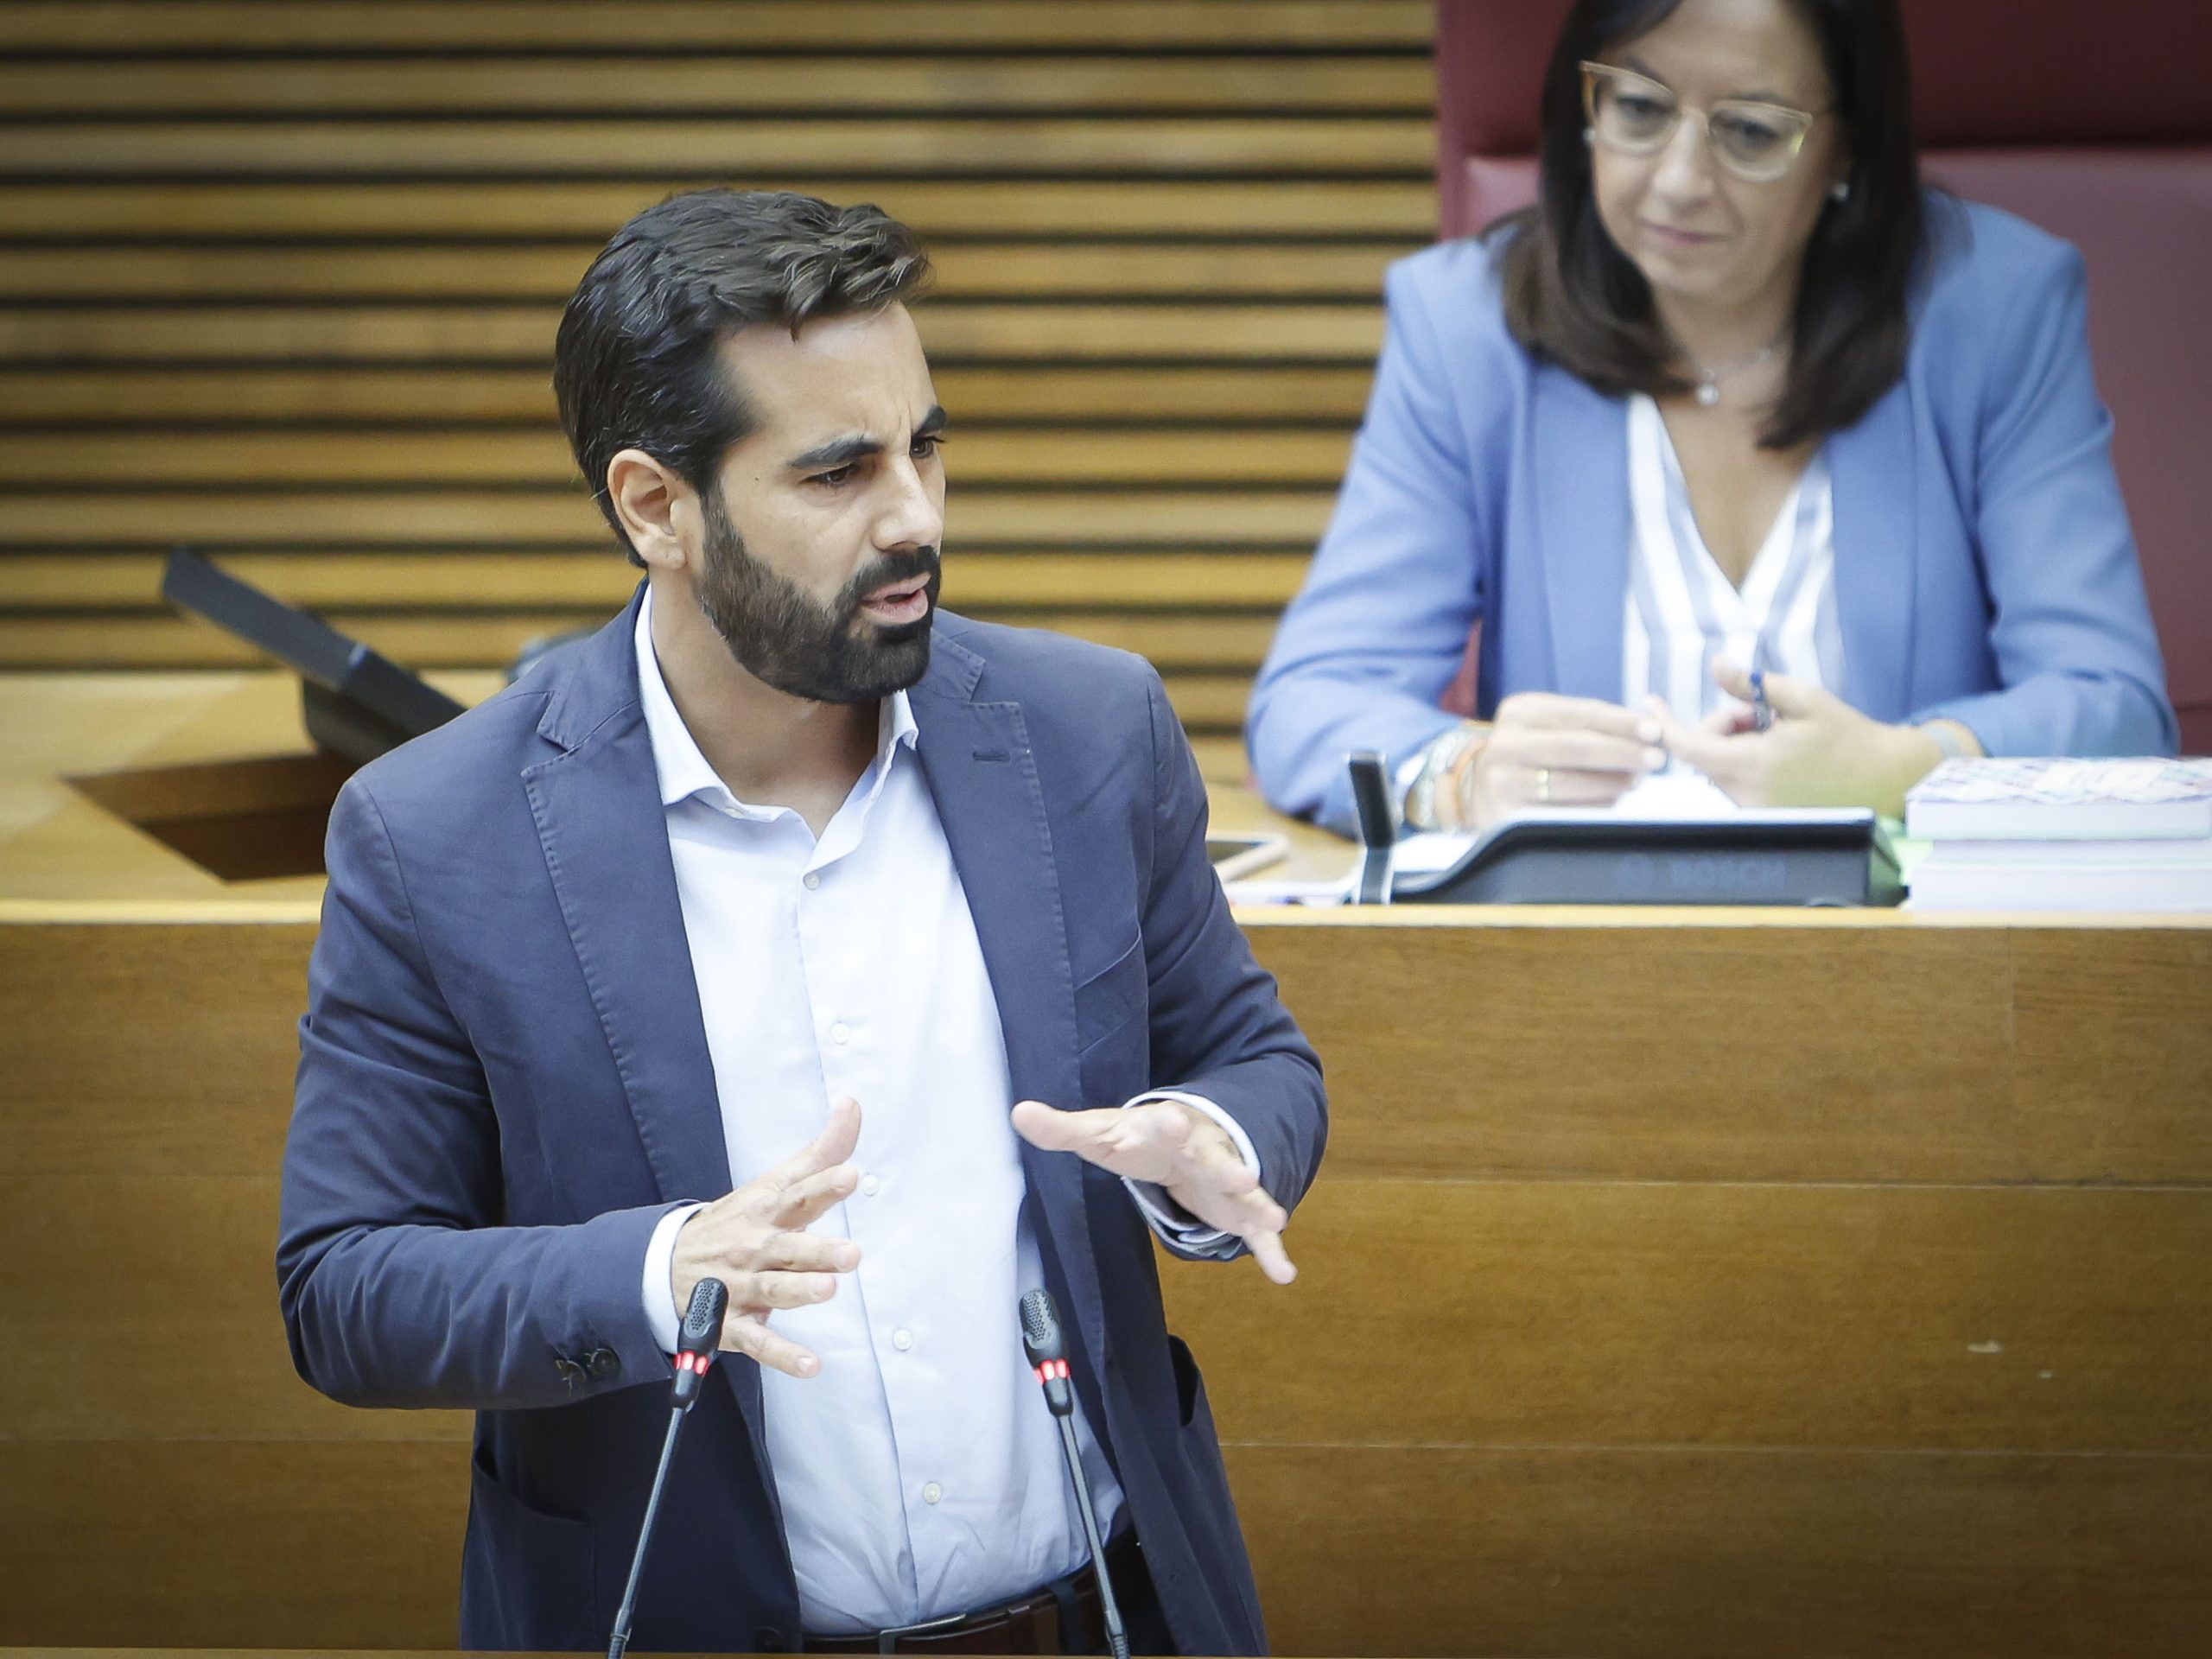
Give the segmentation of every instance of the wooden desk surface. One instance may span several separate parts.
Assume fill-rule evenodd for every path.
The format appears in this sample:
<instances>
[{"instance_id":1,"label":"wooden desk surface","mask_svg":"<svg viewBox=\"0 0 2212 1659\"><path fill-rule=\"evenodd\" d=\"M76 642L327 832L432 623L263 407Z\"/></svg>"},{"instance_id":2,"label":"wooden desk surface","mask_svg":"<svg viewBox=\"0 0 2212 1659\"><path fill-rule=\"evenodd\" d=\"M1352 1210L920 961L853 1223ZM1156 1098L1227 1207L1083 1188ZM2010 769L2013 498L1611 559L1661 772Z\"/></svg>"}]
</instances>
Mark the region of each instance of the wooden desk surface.
<instances>
[{"instance_id":1,"label":"wooden desk surface","mask_svg":"<svg viewBox=\"0 0 2212 1659\"><path fill-rule=\"evenodd\" d=\"M1325 1059L1333 1105L1327 1166L1289 1235L1301 1279L1275 1293L1246 1267L1166 1266L1168 1314L1202 1360L1278 1651L1294 1653L1900 1656L2198 1655L2212 1617L2212 927L2179 918L1919 917L1878 912L1395 909L1248 912L1254 944ZM452 1633L468 1427L459 1414L346 1411L292 1375L270 1281L276 1187L318 880L224 886L54 779L63 770L179 763L297 745L289 690L276 676L0 680L0 1634L114 1645L434 1648ZM147 1287L132 1332L143 1363L86 1369L118 1262ZM1224 823L1257 821L1236 756L1207 753Z\"/></svg>"},{"instance_id":2,"label":"wooden desk surface","mask_svg":"<svg viewBox=\"0 0 2212 1659\"><path fill-rule=\"evenodd\" d=\"M315 918L323 885L319 876L226 883L99 806L67 780L86 774L306 751L293 679L272 671L179 674L0 674L0 920L268 921ZM1258 907L1240 913L1249 926L1719 928L1725 927L1987 929L1993 927L2212 929L2212 916L1816 911L1749 907L1410 906L1363 911ZM1214 737L1197 744L1218 830L1281 832L1292 841L1292 858L1274 873L1294 877L1333 877L1349 868L1352 850L1341 839L1273 813L1245 784L1245 760L1235 741ZM474 671L430 677L452 695L471 702L497 690L496 676Z\"/></svg>"}]
</instances>

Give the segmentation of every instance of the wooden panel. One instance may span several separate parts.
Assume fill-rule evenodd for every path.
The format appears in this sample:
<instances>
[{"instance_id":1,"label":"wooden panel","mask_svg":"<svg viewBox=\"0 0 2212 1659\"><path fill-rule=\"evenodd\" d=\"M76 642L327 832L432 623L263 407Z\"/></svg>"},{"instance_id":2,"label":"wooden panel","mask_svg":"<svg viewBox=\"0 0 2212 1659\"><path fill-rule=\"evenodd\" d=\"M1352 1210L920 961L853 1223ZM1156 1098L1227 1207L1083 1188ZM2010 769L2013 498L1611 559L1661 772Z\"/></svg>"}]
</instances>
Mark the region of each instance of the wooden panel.
<instances>
[{"instance_id":1,"label":"wooden panel","mask_svg":"<svg viewBox=\"0 0 2212 1659\"><path fill-rule=\"evenodd\" d=\"M613 608L625 601L639 575L611 546L597 553L276 554L225 556L220 566L290 603L320 609L454 604L499 607ZM1308 563L1304 555L1221 552L1074 554L1010 550L955 553L947 563L944 601L954 610L975 612L1046 607L1078 598L1086 606L1159 608L1163 603L1268 608L1288 601ZM9 609L152 606L158 592L162 561L152 556L16 555L0 562L0 586Z\"/></svg>"},{"instance_id":2,"label":"wooden panel","mask_svg":"<svg viewBox=\"0 0 2212 1659\"><path fill-rule=\"evenodd\" d=\"M1355 978L1343 974L1342 944L1326 930L1258 926L1254 944L1329 1063L1332 1096L1349 1106L1329 1148L1332 1174L1418 1175L1441 1166L1476 1173L1740 1179L2212 1179L2212 1125L2199 1107L2212 1083L2206 1032L2212 957L2196 931L2088 935L2077 944L2005 932L1810 931L1759 941L1755 957L1738 931L1686 926L1599 938L1580 930L1396 930ZM2082 1012L2065 1006L2083 983L2078 964L2111 946L2135 959L2111 995L2131 1010L2116 1031L2092 999ZM2014 949L2045 957L2036 1001L2014 1003Z\"/></svg>"},{"instance_id":3,"label":"wooden panel","mask_svg":"<svg viewBox=\"0 0 2212 1659\"><path fill-rule=\"evenodd\" d=\"M1095 119L659 120L258 122L14 123L0 126L0 171L49 177L237 175L259 177L422 175L447 173L624 178L679 169L771 171L791 181L863 170L894 176L1249 173L1263 175L1390 174L1430 164L1433 128L1426 117L1351 116L1324 122L1260 116L1217 120L1168 117L1133 123Z\"/></svg>"},{"instance_id":4,"label":"wooden panel","mask_svg":"<svg viewBox=\"0 0 2212 1659\"><path fill-rule=\"evenodd\" d=\"M413 665L496 662L530 632L581 621L599 599L519 598L483 550L596 552L607 537L574 493L545 385L557 312L593 252L624 219L675 189L729 182L877 201L918 228L939 257L924 338L967 447L955 518L965 544L1304 551L1319 530L1379 340L1382 268L1432 232L1430 16L1420 0L937 4L918 17L874 0L723 7L555 0L546 6L95 3L11 8L0 122L0 423L28 434L0 468L0 549L150 556L170 544L413 550L463 561L408 594L386 586L333 600L334 613ZM1174 677L1178 708L1217 732L1235 726L1281 583L1240 594L1206 577L1185 592L1169 573L1145 607L1182 620L1119 619L1128 582L1047 594L1033 584L979 604L1153 653ZM243 657L89 563L74 588L56 563L9 568L35 595L0 602L0 664L227 664Z\"/></svg>"},{"instance_id":5,"label":"wooden panel","mask_svg":"<svg viewBox=\"0 0 2212 1659\"><path fill-rule=\"evenodd\" d=\"M2018 1659L2018 1656L2196 1656L2212 1600L2212 1465L2206 1460L1672 1451L1230 1446L1226 1456L1279 1654L1574 1656L1586 1659ZM0 1550L11 1563L10 1640L136 1647L183 1643L333 1650L367 1642L432 1650L452 1643L467 1465L460 1446L0 1444ZM99 1495L124 1490L136 1501L104 1505Z\"/></svg>"},{"instance_id":6,"label":"wooden panel","mask_svg":"<svg viewBox=\"0 0 2212 1659\"><path fill-rule=\"evenodd\" d=\"M1429 66L1419 58L1104 57L756 57L694 54L679 57L501 58L485 60L300 58L198 61L143 60L0 62L0 105L16 116L79 117L90 108L132 117L526 113L571 117L579 113L642 115L881 111L970 116L1002 112L1241 111L1429 114L1435 92Z\"/></svg>"},{"instance_id":7,"label":"wooden panel","mask_svg":"<svg viewBox=\"0 0 2212 1659\"><path fill-rule=\"evenodd\" d=\"M1278 1654L1514 1655L1540 1659L1979 1659L2196 1656L2212 1618L2212 1463L2203 1459L1618 1449L1352 1448L1233 1446L1226 1456Z\"/></svg>"},{"instance_id":8,"label":"wooden panel","mask_svg":"<svg viewBox=\"0 0 2212 1659\"><path fill-rule=\"evenodd\" d=\"M2212 1192L1894 1185L1361 1180L1333 1167L1299 1212L1286 1241L1302 1272L1291 1293L1274 1296L1255 1273L1177 1263L1166 1275L1171 1319L1209 1364L1216 1417L1228 1439L1353 1445L1684 1446L2209 1453L2212 1444ZM1313 1363L1328 1352L1386 1363Z\"/></svg>"},{"instance_id":9,"label":"wooden panel","mask_svg":"<svg viewBox=\"0 0 2212 1659\"><path fill-rule=\"evenodd\" d=\"M9 21L12 50L111 52L124 41L137 51L378 50L411 53L441 49L580 50L821 48L826 7L802 0L750 0L735 12L721 0L639 0L614 8L600 0L537 0L520 9L505 0L323 0L286 5L235 0L15 0ZM1115 0L1080 6L1038 6L1030 0L938 0L919 8L902 0L838 0L835 14L854 41L894 41L912 50L956 48L1089 49L1255 48L1264 51L1427 47L1434 17L1427 0L1271 0L1262 7L1237 0Z\"/></svg>"},{"instance_id":10,"label":"wooden panel","mask_svg":"<svg viewBox=\"0 0 2212 1659\"><path fill-rule=\"evenodd\" d=\"M474 306L16 308L0 312L0 357L25 361L162 359L168 361L378 359L484 363L505 360L550 361L559 307L488 302ZM1364 362L1380 347L1381 318L1368 306L1304 304L1178 307L1073 302L1040 306L950 302L921 306L916 319L932 357L1092 359L1317 359Z\"/></svg>"},{"instance_id":11,"label":"wooden panel","mask_svg":"<svg viewBox=\"0 0 2212 1659\"><path fill-rule=\"evenodd\" d=\"M254 1177L83 1176L0 1180L0 1193L18 1206L0 1222L0 1313L16 1356L0 1375L0 1424L14 1440L465 1440L466 1414L365 1411L341 1406L319 1395L294 1373L278 1310L274 1265L282 1141ZM118 1271L130 1276L129 1340L161 1363L145 1365L86 1365L89 1313L111 1299ZM289 1108L289 1085L258 1101L281 1128Z\"/></svg>"},{"instance_id":12,"label":"wooden panel","mask_svg":"<svg viewBox=\"0 0 2212 1659\"><path fill-rule=\"evenodd\" d=\"M421 369L362 364L317 370L230 365L25 369L0 367L0 429L153 423L537 423L550 427L556 417L549 379L543 367ZM962 410L963 431L987 421L1114 422L1221 420L1346 425L1358 417L1371 378L1365 365L1160 364L1140 368L1058 364L1048 368L934 364L933 379L948 408Z\"/></svg>"},{"instance_id":13,"label":"wooden panel","mask_svg":"<svg viewBox=\"0 0 2212 1659\"><path fill-rule=\"evenodd\" d=\"M2158 943L2122 933L2093 937L2037 932L2017 935L2012 946L2016 1003L2016 1074L2023 1131L2044 1147L2044 1166L2078 1172L2085 1179L2123 1178L2150 1168L2201 1174L2212 1167L2212 1128L2205 1107L2212 1099L2212 940L2193 931L2165 937Z\"/></svg>"},{"instance_id":14,"label":"wooden panel","mask_svg":"<svg viewBox=\"0 0 2212 1659\"><path fill-rule=\"evenodd\" d=\"M1231 1440L1378 1446L1416 1445L1802 1447L2187 1454L2212 1452L2211 1192L1559 1183L1334 1182L1317 1189L1292 1231L1301 1282L1278 1297L1250 1269L1177 1266L1169 1275L1170 1318L1208 1363L1221 1433ZM19 1438L410 1440L462 1433L462 1421L347 1410L297 1380L286 1354L271 1265L277 1201L275 1152L253 1177L87 1174L0 1179L0 1324L10 1332L11 1364L0 1372L0 1423ZM160 1365L85 1368L87 1318L124 1262L138 1287L130 1328ZM1328 1351L1389 1357L1383 1366L1307 1363ZM289 1090L255 1093L268 1119L281 1125ZM1421 1263L1393 1292L1385 1263Z\"/></svg>"},{"instance_id":15,"label":"wooden panel","mask_svg":"<svg viewBox=\"0 0 2212 1659\"><path fill-rule=\"evenodd\" d=\"M0 297L73 302L92 299L162 301L185 293L201 300L532 298L564 304L601 245L596 241L543 245L416 245L361 248L297 246L81 247L0 245ZM1161 245L935 242L933 300L1001 296L1084 297L1104 301L1155 296L1213 302L1235 297L1314 297L1370 302L1380 293L1385 266L1418 245L1393 241L1315 245L1269 241Z\"/></svg>"},{"instance_id":16,"label":"wooden panel","mask_svg":"<svg viewBox=\"0 0 2212 1659\"><path fill-rule=\"evenodd\" d=\"M10 1643L131 1647L163 1644L317 1649L362 1646L450 1650L456 1632L461 1535L467 1498L468 1453L465 1445L0 1440L0 1557L8 1562L6 1637Z\"/></svg>"},{"instance_id":17,"label":"wooden panel","mask_svg":"<svg viewBox=\"0 0 2212 1659\"><path fill-rule=\"evenodd\" d=\"M296 547L324 542L375 546L449 546L479 543L597 550L611 545L605 524L579 484L572 490L383 490L346 493L24 492L0 498L0 546L140 545L162 548L177 541ZM948 512L949 546L1033 545L1056 538L1069 546L1216 543L1280 548L1310 543L1324 524L1334 497L1325 492L1216 489L1184 491L967 491L952 498Z\"/></svg>"},{"instance_id":18,"label":"wooden panel","mask_svg":"<svg viewBox=\"0 0 2212 1659\"><path fill-rule=\"evenodd\" d=\"M413 181L314 183L72 181L0 181L0 239L179 237L200 240L250 236L286 241L373 237L604 238L627 219L676 189L712 185L777 187L789 181L752 163L719 175L690 158L679 172L639 182ZM1283 235L1329 238L1378 235L1422 238L1434 234L1434 191L1423 167L1421 178L1332 181L1283 178L1258 189L1243 181L922 180L872 175L812 178L813 193L840 202L874 200L930 236Z\"/></svg>"},{"instance_id":19,"label":"wooden panel","mask_svg":"<svg viewBox=\"0 0 2212 1659\"><path fill-rule=\"evenodd\" d=\"M472 483L487 486L581 485L575 461L560 430L421 429L404 432L197 432L140 429L106 434L29 432L0 447L0 487L48 489L72 484L132 488L225 485L247 475L262 486ZM1344 467L1350 441L1343 433L1222 428L966 431L955 411L945 459L950 486L1024 484L1287 484L1332 491Z\"/></svg>"},{"instance_id":20,"label":"wooden panel","mask_svg":"<svg viewBox=\"0 0 2212 1659\"><path fill-rule=\"evenodd\" d=\"M156 1177L210 1181L266 1177L280 1160L298 1053L296 1016L306 1005L306 966L315 928L306 924L234 928L0 925L0 1030L10 1033L8 1105L0 1114L0 1167L10 1178L36 1181ZM253 1274L254 1292L274 1299L273 1269ZM16 1224L42 1225L50 1206L38 1202ZM273 1251L273 1220L263 1242Z\"/></svg>"},{"instance_id":21,"label":"wooden panel","mask_svg":"<svg viewBox=\"0 0 2212 1659\"><path fill-rule=\"evenodd\" d=\"M1399 1633L1393 1654L1605 1656L1605 1659L1802 1656L1807 1659L2016 1659L2018 1655L2196 1655L2208 1611L2208 1465L2197 1460L1625 1452L1364 1451L1232 1446L1227 1454L1279 1654L1374 1653L1378 1630ZM124 1645L191 1642L328 1649L367 1641L431 1649L453 1639L462 1483L459 1447L92 1446L0 1445L0 1487L41 1496L35 1510L0 1499L0 1545L11 1562L10 1640ZM126 1484L142 1501L103 1510L90 1495ZM1669 1494L1666 1526L1645 1522L1656 1493Z\"/></svg>"}]
</instances>

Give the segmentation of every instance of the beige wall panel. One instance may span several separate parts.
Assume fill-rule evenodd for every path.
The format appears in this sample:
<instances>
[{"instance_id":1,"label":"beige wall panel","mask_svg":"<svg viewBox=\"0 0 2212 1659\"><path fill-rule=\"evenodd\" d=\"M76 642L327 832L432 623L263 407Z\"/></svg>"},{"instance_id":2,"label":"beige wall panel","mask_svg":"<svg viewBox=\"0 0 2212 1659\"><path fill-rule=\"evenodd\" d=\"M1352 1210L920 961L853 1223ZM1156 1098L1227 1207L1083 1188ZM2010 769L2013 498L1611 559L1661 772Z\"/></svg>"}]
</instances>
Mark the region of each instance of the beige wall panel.
<instances>
[{"instance_id":1,"label":"beige wall panel","mask_svg":"<svg viewBox=\"0 0 2212 1659\"><path fill-rule=\"evenodd\" d=\"M770 47L819 48L826 8L821 0L750 0L738 11L721 0L639 0L612 9L602 0L537 0L519 10L509 0L316 0L283 5L238 0L16 0L10 29L20 49L106 52L128 41L138 50L378 49L414 52L458 49L756 49ZM1433 8L1423 0L1121 0L1085 6L1038 6L1033 0L938 0L919 8L905 0L836 0L836 17L858 39L896 40L916 49L1020 47L1070 49L1249 47L1267 50L1382 48L1426 48L1433 27Z\"/></svg>"},{"instance_id":2,"label":"beige wall panel","mask_svg":"<svg viewBox=\"0 0 2212 1659\"><path fill-rule=\"evenodd\" d=\"M542 367L407 367L363 364L328 369L218 365L0 368L0 427L90 426L175 422L209 423L315 421L556 423L549 376ZM1022 420L1084 422L1213 419L1338 424L1357 419L1372 378L1366 366L1162 364L1135 368L1091 365L933 365L933 378L941 398L964 424Z\"/></svg>"},{"instance_id":3,"label":"beige wall panel","mask_svg":"<svg viewBox=\"0 0 2212 1659\"><path fill-rule=\"evenodd\" d=\"M606 238L629 217L677 189L711 186L788 187L789 180L753 170L717 174L687 158L685 171L645 181L515 180L496 183L429 181L323 183L84 181L67 182L0 181L0 240L104 237L267 238L288 242L337 237ZM1435 234L1434 189L1425 176L1341 181L1281 178L1258 188L1245 181L1142 180L916 180L870 175L810 178L810 192L836 202L873 201L930 235L1309 235L1320 225L1333 237L1382 235L1424 238Z\"/></svg>"},{"instance_id":4,"label":"beige wall panel","mask_svg":"<svg viewBox=\"0 0 2212 1659\"><path fill-rule=\"evenodd\" d=\"M1433 162L1433 121L1421 116L1348 116L1325 121L1258 117L1217 120L1166 117L1135 123L1089 119L664 120L257 122L116 122L95 125L28 122L0 127L0 171L57 177L239 175L424 176L452 172L480 175L623 176L685 170L770 172L795 185L823 175L867 171L894 175L1124 174L1166 175L1231 172L1279 175L1402 173Z\"/></svg>"}]
</instances>

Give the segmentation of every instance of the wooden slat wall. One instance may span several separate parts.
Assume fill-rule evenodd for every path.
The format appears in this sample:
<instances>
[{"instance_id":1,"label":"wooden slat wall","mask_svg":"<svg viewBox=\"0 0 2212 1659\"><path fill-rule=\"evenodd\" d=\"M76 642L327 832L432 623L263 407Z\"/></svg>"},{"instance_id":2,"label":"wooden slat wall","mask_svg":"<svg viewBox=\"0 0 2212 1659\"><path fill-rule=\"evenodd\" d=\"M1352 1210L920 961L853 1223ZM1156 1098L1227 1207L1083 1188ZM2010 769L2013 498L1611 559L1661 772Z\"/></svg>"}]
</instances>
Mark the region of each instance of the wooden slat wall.
<instances>
[{"instance_id":1,"label":"wooden slat wall","mask_svg":"<svg viewBox=\"0 0 2212 1659\"><path fill-rule=\"evenodd\" d=\"M222 635L168 614L155 596L160 554L187 541L417 667L496 665L531 636L604 616L632 581L575 476L550 407L550 344L562 303L591 255L621 219L674 188L704 182L785 185L885 205L930 238L942 276L920 319L955 424L947 602L976 614L1053 626L1150 654L1194 730L1234 731L1251 673L1326 515L1379 341L1382 269L1432 234L1430 9L1424 0L1088 0L617 4L537 0L378 4L290 0L117 0L9 6L0 92L0 667L213 667L245 659Z\"/></svg>"}]
</instances>

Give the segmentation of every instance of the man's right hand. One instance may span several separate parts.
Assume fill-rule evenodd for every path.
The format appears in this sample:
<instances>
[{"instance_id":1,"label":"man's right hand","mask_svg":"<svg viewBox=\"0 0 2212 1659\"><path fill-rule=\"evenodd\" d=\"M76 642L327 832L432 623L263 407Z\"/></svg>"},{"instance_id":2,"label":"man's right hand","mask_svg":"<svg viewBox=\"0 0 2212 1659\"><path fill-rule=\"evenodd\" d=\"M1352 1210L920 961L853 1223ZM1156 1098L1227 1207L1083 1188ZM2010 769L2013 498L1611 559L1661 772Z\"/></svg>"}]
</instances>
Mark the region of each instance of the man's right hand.
<instances>
[{"instance_id":1,"label":"man's right hand","mask_svg":"<svg viewBox=\"0 0 2212 1659\"><path fill-rule=\"evenodd\" d=\"M811 1376L821 1369L817 1356L771 1330L766 1321L772 1310L817 1304L835 1295L838 1274L852 1272L860 1261L860 1247L849 1240L815 1236L804 1230L854 1192L859 1173L849 1161L856 1147L861 1121L857 1102L843 1097L831 1103L829 1122L819 1136L795 1156L693 1214L677 1232L671 1263L671 1288L677 1308L687 1306L695 1285L704 1277L720 1278L729 1293L729 1306L720 1347L797 1377Z\"/></svg>"}]
</instances>

